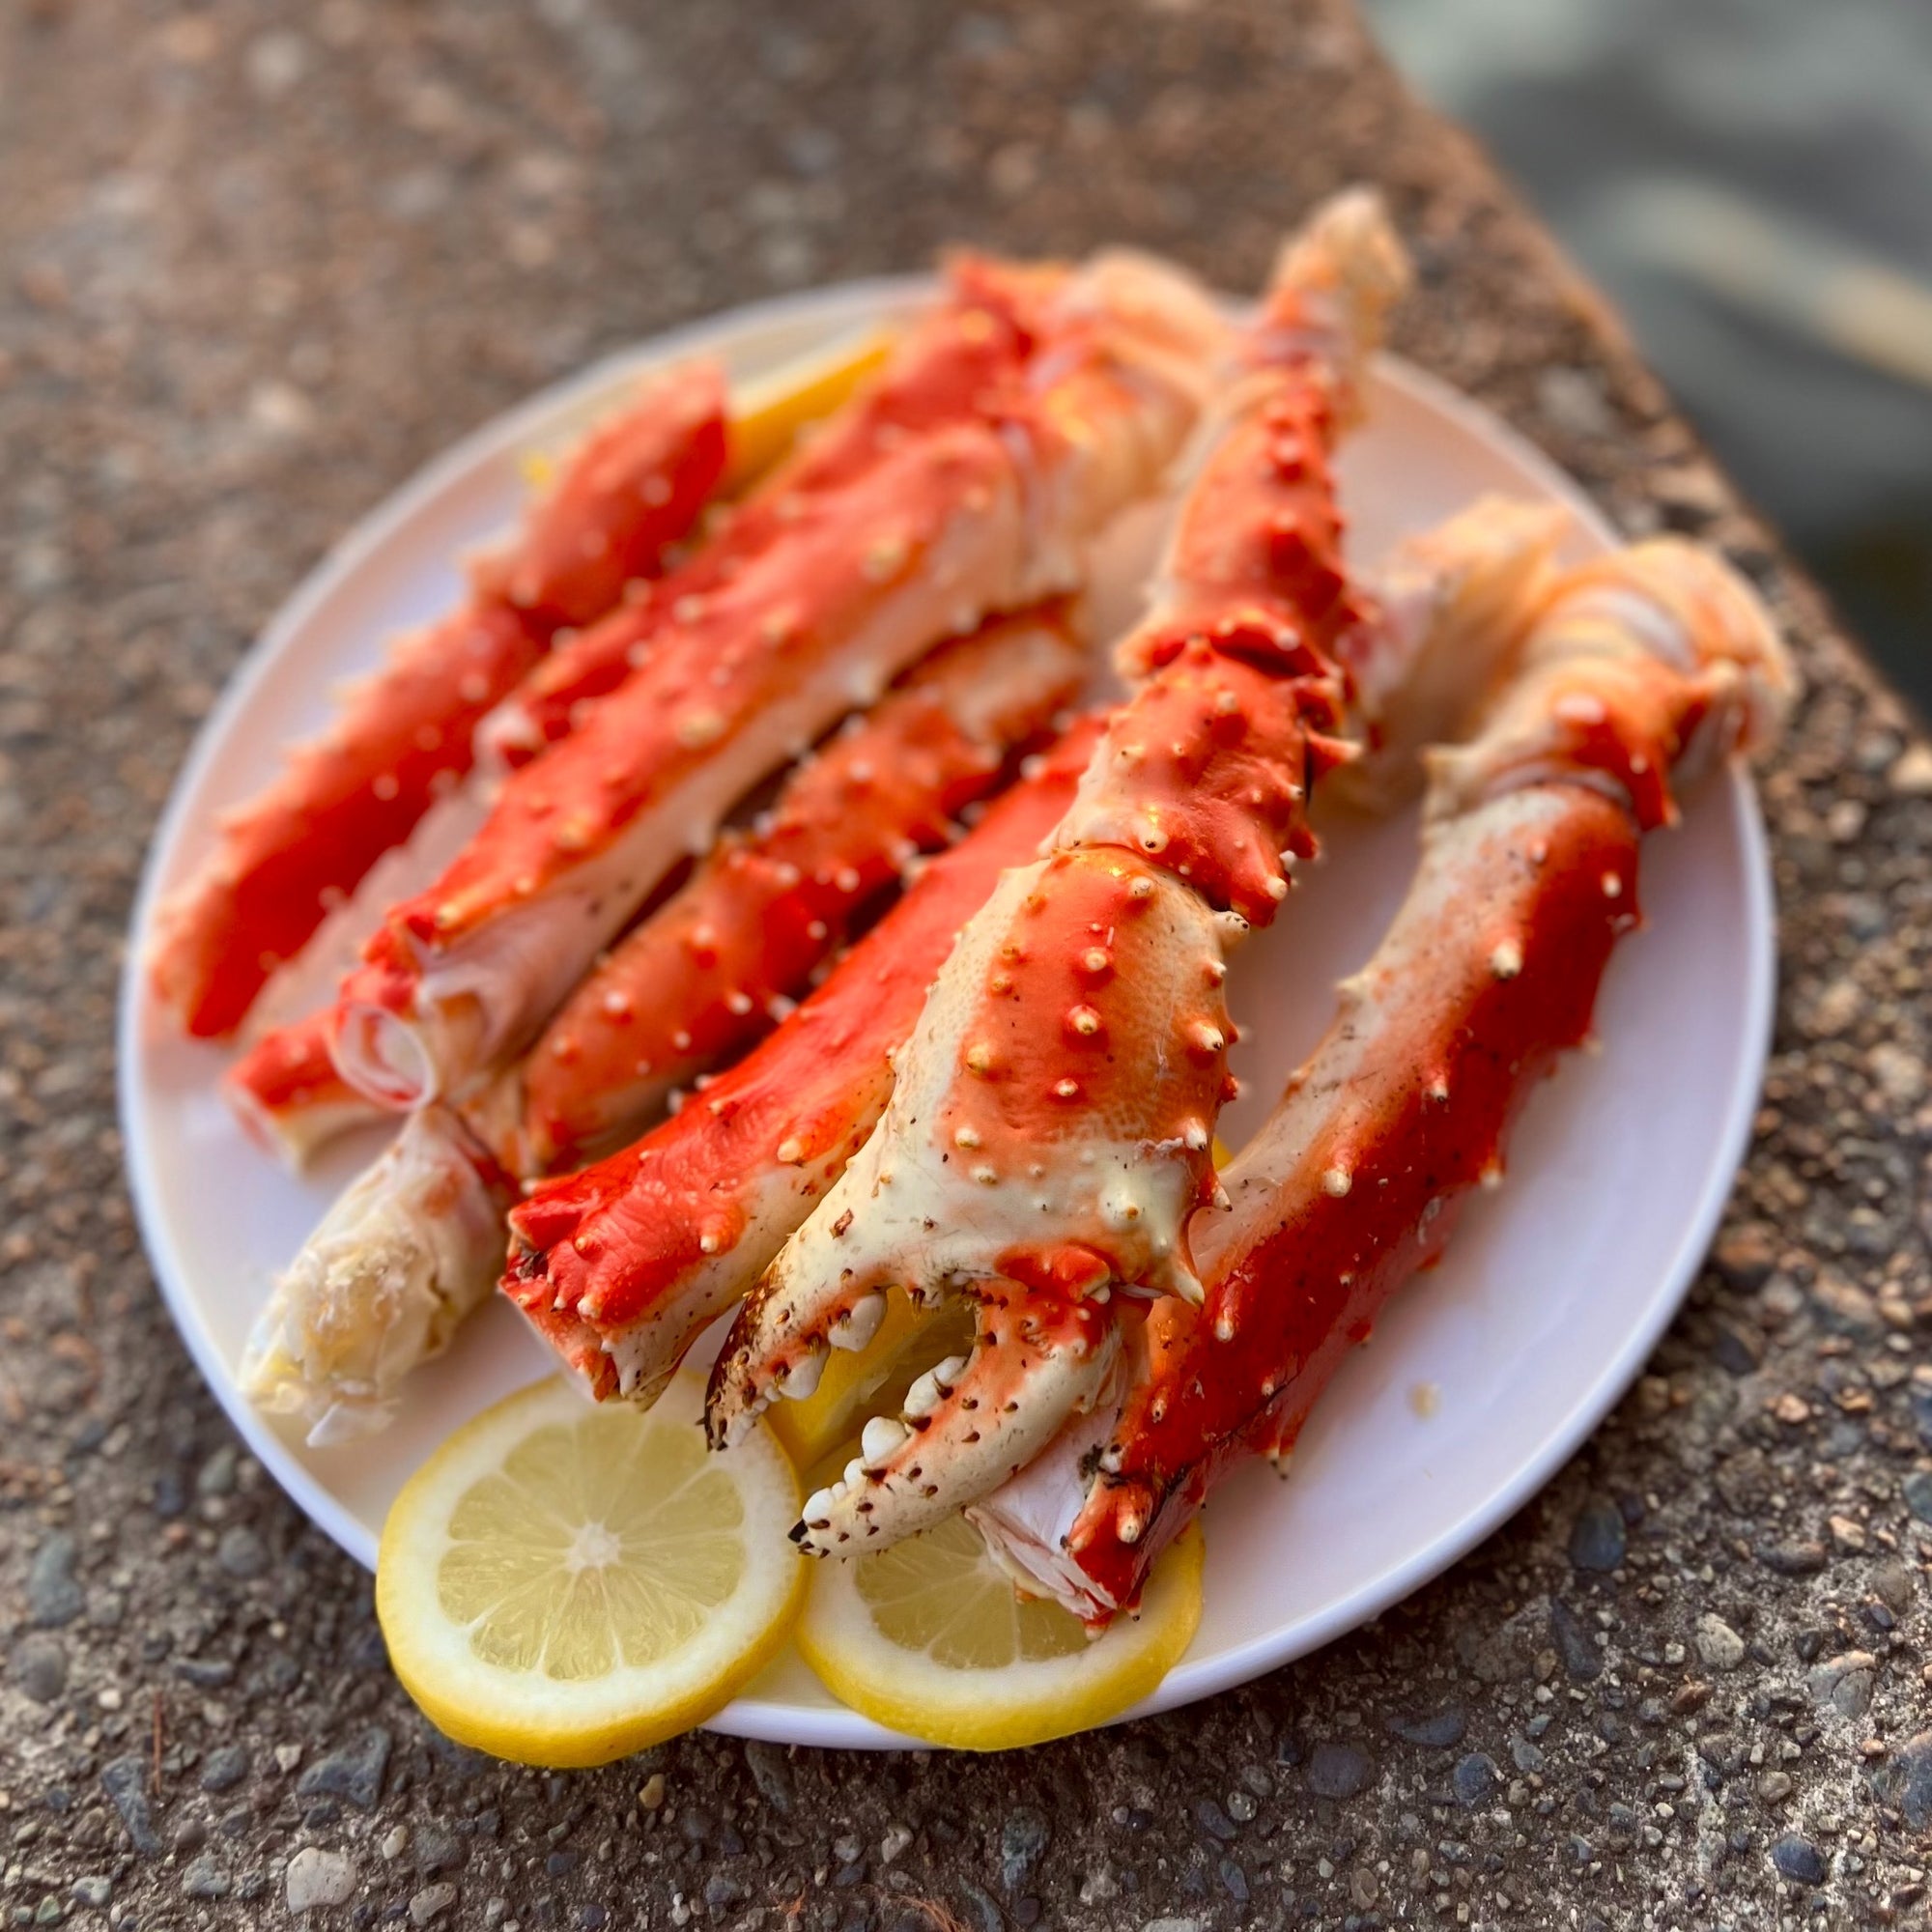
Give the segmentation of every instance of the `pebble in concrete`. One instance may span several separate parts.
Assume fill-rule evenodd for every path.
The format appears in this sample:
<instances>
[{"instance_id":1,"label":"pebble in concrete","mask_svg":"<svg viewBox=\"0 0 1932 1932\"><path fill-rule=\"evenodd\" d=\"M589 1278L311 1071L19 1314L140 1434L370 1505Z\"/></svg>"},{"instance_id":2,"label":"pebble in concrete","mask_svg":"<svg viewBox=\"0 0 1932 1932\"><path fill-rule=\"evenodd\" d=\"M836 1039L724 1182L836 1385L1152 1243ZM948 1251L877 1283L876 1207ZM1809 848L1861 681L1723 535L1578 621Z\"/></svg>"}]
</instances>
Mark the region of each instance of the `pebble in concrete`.
<instances>
[{"instance_id":1,"label":"pebble in concrete","mask_svg":"<svg viewBox=\"0 0 1932 1932\"><path fill-rule=\"evenodd\" d=\"M72 1572L77 1551L72 1536L58 1531L43 1540L37 1550L27 1577L26 1592L30 1619L38 1627L48 1630L69 1624L80 1615L85 1604L84 1592Z\"/></svg>"},{"instance_id":2,"label":"pebble in concrete","mask_svg":"<svg viewBox=\"0 0 1932 1932\"><path fill-rule=\"evenodd\" d=\"M1732 1627L1715 1614L1705 1613L1698 1618L1694 1633L1695 1648L1702 1661L1713 1669L1727 1671L1737 1669L1747 1655L1744 1639Z\"/></svg>"},{"instance_id":3,"label":"pebble in concrete","mask_svg":"<svg viewBox=\"0 0 1932 1932\"><path fill-rule=\"evenodd\" d=\"M316 1847L303 1847L290 1860L285 1876L285 1894L289 1910L294 1914L344 1904L354 1893L358 1883L355 1864L342 1852Z\"/></svg>"},{"instance_id":4,"label":"pebble in concrete","mask_svg":"<svg viewBox=\"0 0 1932 1932\"><path fill-rule=\"evenodd\" d=\"M1568 1548L1573 1567L1584 1573L1606 1573L1617 1569L1624 1561L1626 1550L1626 1527L1623 1515L1615 1503L1604 1498L1593 1498L1583 1505L1574 1523Z\"/></svg>"}]
</instances>

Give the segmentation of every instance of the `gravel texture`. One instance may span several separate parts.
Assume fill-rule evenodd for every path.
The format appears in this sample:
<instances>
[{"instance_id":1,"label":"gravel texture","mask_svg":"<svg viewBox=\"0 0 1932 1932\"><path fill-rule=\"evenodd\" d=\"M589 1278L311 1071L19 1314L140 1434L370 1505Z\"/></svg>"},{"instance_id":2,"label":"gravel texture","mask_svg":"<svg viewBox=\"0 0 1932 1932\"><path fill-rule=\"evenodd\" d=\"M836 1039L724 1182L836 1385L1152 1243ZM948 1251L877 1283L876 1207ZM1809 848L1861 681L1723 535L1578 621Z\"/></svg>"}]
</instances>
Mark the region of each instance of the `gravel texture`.
<instances>
[{"instance_id":1,"label":"gravel texture","mask_svg":"<svg viewBox=\"0 0 1932 1932\"><path fill-rule=\"evenodd\" d=\"M1932 900L1932 752L1717 475L1604 312L1464 142L1407 100L1339 3L1199 0L1005 6L619 7L607 0L16 0L0 14L0 1915L14 1924L560 1926L1067 1927L1198 1932L1251 1923L1659 1926L1923 1922L1932 1813L1932 1329L1924 964ZM386 1673L366 1582L240 1454L152 1293L121 1180L112 1103L111 1004L141 848L190 735L263 618L345 525L463 429L598 352L723 304L829 277L914 265L956 236L1030 250L1142 240L1246 287L1311 197L1362 174L1390 188L1424 271L1401 346L1495 405L1587 483L1626 529L1683 528L1721 541L1789 622L1812 690L1766 789L1783 913L1783 991L1769 1086L1727 1224L1683 1315L1616 1415L1542 1497L1436 1586L1318 1658L1188 1713L1003 1761L834 1756L697 1737L595 1775L545 1777L442 1745Z\"/></svg>"}]
</instances>

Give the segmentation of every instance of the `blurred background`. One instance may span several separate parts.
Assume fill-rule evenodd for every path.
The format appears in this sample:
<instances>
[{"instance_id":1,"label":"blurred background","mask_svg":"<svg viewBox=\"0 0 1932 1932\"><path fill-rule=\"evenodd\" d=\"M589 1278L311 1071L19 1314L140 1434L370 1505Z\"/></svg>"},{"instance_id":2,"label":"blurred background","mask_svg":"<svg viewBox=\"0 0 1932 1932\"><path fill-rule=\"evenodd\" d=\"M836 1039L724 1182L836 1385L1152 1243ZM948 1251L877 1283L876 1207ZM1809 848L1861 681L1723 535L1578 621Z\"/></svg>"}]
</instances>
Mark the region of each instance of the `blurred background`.
<instances>
[{"instance_id":1,"label":"blurred background","mask_svg":"<svg viewBox=\"0 0 1932 1932\"><path fill-rule=\"evenodd\" d=\"M1419 90L1472 129L1529 196L1586 270L1621 306L1648 355L1738 482L1782 530L1922 713L1932 711L1932 3L1903 0L1363 0L1387 49Z\"/></svg>"}]
</instances>

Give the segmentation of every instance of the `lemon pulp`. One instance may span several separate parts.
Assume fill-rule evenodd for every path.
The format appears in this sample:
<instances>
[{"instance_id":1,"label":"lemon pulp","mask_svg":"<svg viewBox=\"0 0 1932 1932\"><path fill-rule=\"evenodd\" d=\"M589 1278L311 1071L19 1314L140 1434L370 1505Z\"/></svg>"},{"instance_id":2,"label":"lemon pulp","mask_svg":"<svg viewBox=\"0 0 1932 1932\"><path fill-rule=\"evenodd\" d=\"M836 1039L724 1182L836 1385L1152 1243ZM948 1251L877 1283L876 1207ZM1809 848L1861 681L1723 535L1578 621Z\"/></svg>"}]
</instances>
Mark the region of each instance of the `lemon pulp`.
<instances>
[{"instance_id":1,"label":"lemon pulp","mask_svg":"<svg viewBox=\"0 0 1932 1932\"><path fill-rule=\"evenodd\" d=\"M798 1482L782 1453L762 1428L722 1457L708 1454L696 1426L703 1387L696 1376L679 1375L653 1410L591 1406L560 1378L537 1384L497 1405L456 1434L409 1481L388 1515L378 1563L377 1610L398 1677L432 1720L457 1740L518 1761L555 1766L603 1763L702 1721L764 1666L782 1641L804 1595L804 1567L785 1535L799 1509Z\"/></svg>"},{"instance_id":2,"label":"lemon pulp","mask_svg":"<svg viewBox=\"0 0 1932 1932\"><path fill-rule=\"evenodd\" d=\"M648 1665L686 1643L739 1584L748 1559L740 1536L746 1511L729 1475L710 1461L696 1431L639 1431L633 1415L592 1412L575 1423L543 1426L515 1446L501 1469L480 1478L461 1496L448 1524L450 1546L436 1569L439 1605L451 1622L468 1626L470 1648L480 1662L572 1682L604 1675L618 1664Z\"/></svg>"}]
</instances>

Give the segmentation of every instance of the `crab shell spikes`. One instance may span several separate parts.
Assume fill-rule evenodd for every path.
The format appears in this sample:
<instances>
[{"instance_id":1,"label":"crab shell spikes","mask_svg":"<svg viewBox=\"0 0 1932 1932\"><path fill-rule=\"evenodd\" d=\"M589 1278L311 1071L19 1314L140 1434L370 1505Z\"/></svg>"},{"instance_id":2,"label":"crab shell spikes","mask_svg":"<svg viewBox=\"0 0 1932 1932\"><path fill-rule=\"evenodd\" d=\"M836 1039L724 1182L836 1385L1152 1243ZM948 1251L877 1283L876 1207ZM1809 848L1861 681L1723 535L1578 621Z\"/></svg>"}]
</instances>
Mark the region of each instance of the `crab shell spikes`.
<instances>
[{"instance_id":1,"label":"crab shell spikes","mask_svg":"<svg viewBox=\"0 0 1932 1932\"><path fill-rule=\"evenodd\" d=\"M1198 1301L1201 1291L1184 1240L1188 1219L1214 1197L1211 1152L1201 1128L1218 1114L1232 1027L1220 987L1204 969L1220 956L1213 916L1179 881L1128 852L1063 852L1009 871L960 939L926 1006L882 1122L749 1295L713 1381L713 1418L755 1409L804 1337L840 1342L864 1298L896 1283L926 1303L963 1288L999 1283L1071 1301L1117 1284ZM1062 1024L1039 1036L1010 1029L1005 1014L1019 1007L1061 1014ZM1169 1069L1153 1111L1140 1069L1156 1059ZM1089 966L1095 933L1112 934L1104 981Z\"/></svg>"},{"instance_id":2,"label":"crab shell spikes","mask_svg":"<svg viewBox=\"0 0 1932 1932\"><path fill-rule=\"evenodd\" d=\"M596 1396L649 1403L687 1348L747 1291L874 1125L893 1089L893 1057L918 1017L927 985L964 923L1008 868L1023 863L1063 812L1097 736L1097 720L1077 722L1019 782L992 802L975 830L932 863L793 1014L706 1091L706 1106L685 1107L636 1145L584 1171L539 1186L511 1215L512 1252L504 1291ZM804 1356L828 1345L805 1336L783 1356L796 1390ZM716 1225L724 1237L707 1251L700 1234Z\"/></svg>"},{"instance_id":3,"label":"crab shell spikes","mask_svg":"<svg viewBox=\"0 0 1932 1932\"><path fill-rule=\"evenodd\" d=\"M970 1359L951 1358L916 1382L899 1418L874 1417L866 1426L856 1471L810 1499L792 1538L808 1554L849 1553L874 1541L892 1542L915 1533L984 1496L1029 1463L1073 1416L1092 1407L1112 1381L1120 1336L1103 1304L1045 1296L995 1282L978 1292L976 1343Z\"/></svg>"},{"instance_id":4,"label":"crab shell spikes","mask_svg":"<svg viewBox=\"0 0 1932 1932\"><path fill-rule=\"evenodd\" d=\"M1282 853L1312 854L1305 814L1314 775L1334 765L1342 691L1331 651L1360 614L1341 564L1341 527L1329 464L1338 388L1347 386L1380 311L1354 304L1350 266L1331 251L1382 242L1370 203L1352 203L1345 220L1319 217L1284 286L1270 292L1251 364L1224 386L1212 434L1205 438L1145 619L1115 654L1132 694L1111 722L1067 813L1037 862L1009 873L961 935L897 1064L893 1099L872 1137L771 1265L742 1311L711 1384L714 1439L760 1406L800 1337L819 1335L854 1296L895 1283L921 1297L965 1291L980 1302L982 1345L961 1386L975 1387L990 1371L984 1338L1007 1321L1020 1345L997 1446L962 1422L959 1388L925 1416L924 1442L833 1498L838 1507L801 1536L813 1548L907 1532L980 1494L1015 1440L1043 1440L1092 1390L1102 1332L1118 1347L1111 1290L1199 1302L1203 1292L1186 1245L1189 1220L1216 1200L1210 1129L1231 1091L1219 913L1264 924L1289 893ZM1349 332L1347 354L1319 344L1328 327Z\"/></svg>"}]
</instances>

